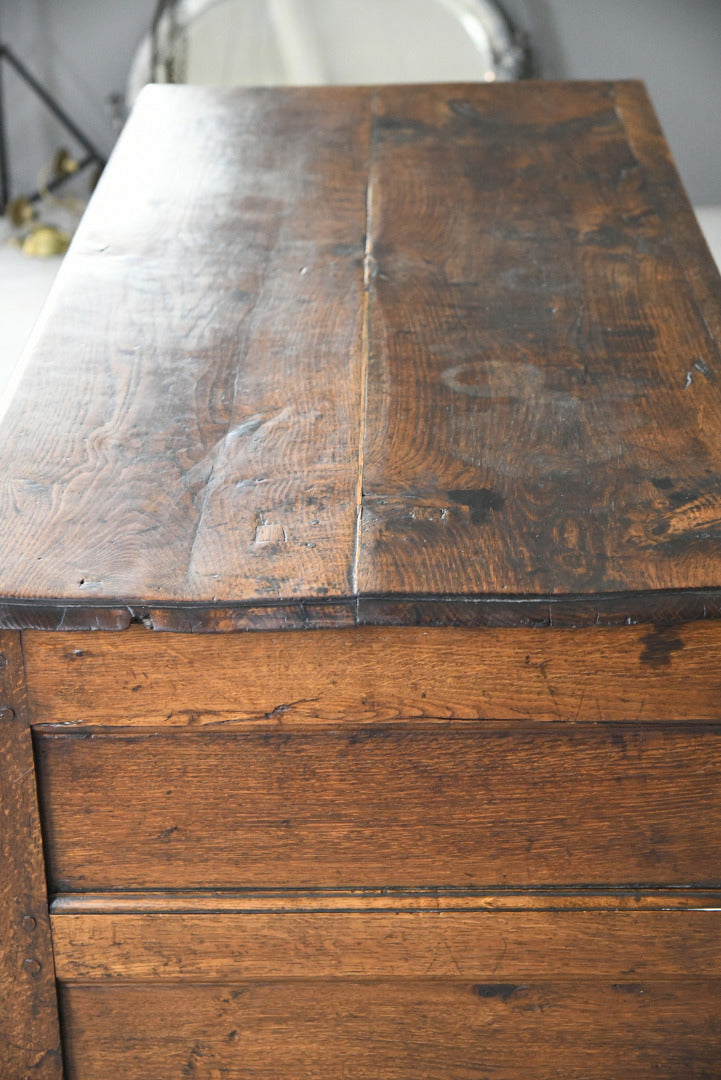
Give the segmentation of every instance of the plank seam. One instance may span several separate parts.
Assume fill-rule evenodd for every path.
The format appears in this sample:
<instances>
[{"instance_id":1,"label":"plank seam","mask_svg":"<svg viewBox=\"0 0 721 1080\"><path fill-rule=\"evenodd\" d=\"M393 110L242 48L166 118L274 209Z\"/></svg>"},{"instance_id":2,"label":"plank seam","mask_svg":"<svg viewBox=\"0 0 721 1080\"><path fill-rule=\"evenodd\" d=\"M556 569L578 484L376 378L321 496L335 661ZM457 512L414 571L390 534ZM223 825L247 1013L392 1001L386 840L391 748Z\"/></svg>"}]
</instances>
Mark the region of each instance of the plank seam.
<instances>
[{"instance_id":1,"label":"plank seam","mask_svg":"<svg viewBox=\"0 0 721 1080\"><path fill-rule=\"evenodd\" d=\"M374 189L374 157L375 139L374 124L378 94L378 89L372 89L369 100L369 156L366 195L365 245L363 265L363 313L361 347L362 365L360 375L360 419L358 453L358 469L356 499L356 528L354 558L352 581L352 590L356 597L356 621L358 621L359 572L362 537L362 527L364 460L367 414L369 357L370 339L371 288L373 203Z\"/></svg>"}]
</instances>

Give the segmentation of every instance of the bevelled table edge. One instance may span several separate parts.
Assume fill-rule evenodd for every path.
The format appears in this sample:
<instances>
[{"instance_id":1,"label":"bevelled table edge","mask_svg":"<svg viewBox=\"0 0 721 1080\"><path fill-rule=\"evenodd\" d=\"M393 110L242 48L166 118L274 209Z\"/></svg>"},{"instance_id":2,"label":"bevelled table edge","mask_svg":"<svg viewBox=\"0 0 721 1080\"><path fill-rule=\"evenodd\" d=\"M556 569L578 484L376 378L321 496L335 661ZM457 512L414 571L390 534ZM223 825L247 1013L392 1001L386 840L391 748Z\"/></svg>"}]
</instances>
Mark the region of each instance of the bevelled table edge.
<instances>
[{"instance_id":1,"label":"bevelled table edge","mask_svg":"<svg viewBox=\"0 0 721 1080\"><path fill-rule=\"evenodd\" d=\"M526 596L492 595L483 596L365 595L322 601L317 598L289 600L266 605L233 603L210 605L206 603L158 604L124 600L94 605L26 599L6 599L0 602L0 630L89 631L122 631L136 623L154 631L183 633L343 629L359 626L413 626L477 628L570 628L643 625L666 626L721 618L721 588L702 589L625 592L590 595Z\"/></svg>"}]
</instances>

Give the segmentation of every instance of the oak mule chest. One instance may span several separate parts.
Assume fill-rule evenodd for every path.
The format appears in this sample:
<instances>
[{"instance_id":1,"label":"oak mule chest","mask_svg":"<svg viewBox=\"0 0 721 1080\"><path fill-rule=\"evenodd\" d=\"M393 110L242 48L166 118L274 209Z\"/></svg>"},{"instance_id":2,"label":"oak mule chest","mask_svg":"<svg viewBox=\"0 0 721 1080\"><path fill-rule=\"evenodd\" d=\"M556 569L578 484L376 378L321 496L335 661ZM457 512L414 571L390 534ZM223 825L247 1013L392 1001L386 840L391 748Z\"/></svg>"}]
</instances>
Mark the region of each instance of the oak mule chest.
<instances>
[{"instance_id":1,"label":"oak mule chest","mask_svg":"<svg viewBox=\"0 0 721 1080\"><path fill-rule=\"evenodd\" d=\"M4 1080L313 1080L706 1080L721 1077L721 286L641 84L627 82L236 91L178 87L146 89L95 194L4 407L0 434L0 1073Z\"/></svg>"}]
</instances>

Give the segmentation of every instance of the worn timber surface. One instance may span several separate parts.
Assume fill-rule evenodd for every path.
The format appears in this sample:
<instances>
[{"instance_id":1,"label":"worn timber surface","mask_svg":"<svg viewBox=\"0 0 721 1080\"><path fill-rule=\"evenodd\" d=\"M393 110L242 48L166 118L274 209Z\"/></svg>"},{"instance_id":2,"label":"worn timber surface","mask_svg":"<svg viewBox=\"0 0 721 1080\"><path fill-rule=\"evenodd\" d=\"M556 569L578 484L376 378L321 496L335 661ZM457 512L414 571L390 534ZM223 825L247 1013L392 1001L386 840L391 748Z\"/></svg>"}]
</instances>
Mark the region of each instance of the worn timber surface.
<instances>
[{"instance_id":1,"label":"worn timber surface","mask_svg":"<svg viewBox=\"0 0 721 1080\"><path fill-rule=\"evenodd\" d=\"M93 985L71 984L63 988L63 1013L73 1037L67 1059L68 1080L104 1080L111 1075L130 1080L174 1080L181 1075L239 1080L251 1076L260 1080L320 1080L341 1076L346 1080L418 1080L476 1080L480 1077L512 1077L516 1080L582 1080L602 1075L622 1080L704 1080L717 1076L721 1039L718 1017L719 979L652 981L628 980L507 980L495 982L457 977L444 979L240 980L231 984L124 984L111 981Z\"/></svg>"},{"instance_id":2,"label":"worn timber surface","mask_svg":"<svg viewBox=\"0 0 721 1080\"><path fill-rule=\"evenodd\" d=\"M721 728L717 725L662 725L481 722L420 723L286 731L276 717L263 730L164 728L111 729L42 724L34 727L48 878L52 892L106 891L122 882L125 889L434 887L625 886L721 886Z\"/></svg>"},{"instance_id":3,"label":"worn timber surface","mask_svg":"<svg viewBox=\"0 0 721 1080\"><path fill-rule=\"evenodd\" d=\"M40 322L0 427L0 625L17 628L124 628L133 618L165 630L333 627L365 623L508 626L608 621L666 621L718 617L721 606L721 286L640 83L526 84L226 91L174 86L145 91L86 215Z\"/></svg>"},{"instance_id":4,"label":"worn timber surface","mask_svg":"<svg viewBox=\"0 0 721 1080\"><path fill-rule=\"evenodd\" d=\"M30 731L22 667L20 634L0 633L0 1076L5 1080L62 1080L62 1067L54 966L51 948L46 885Z\"/></svg>"}]
</instances>

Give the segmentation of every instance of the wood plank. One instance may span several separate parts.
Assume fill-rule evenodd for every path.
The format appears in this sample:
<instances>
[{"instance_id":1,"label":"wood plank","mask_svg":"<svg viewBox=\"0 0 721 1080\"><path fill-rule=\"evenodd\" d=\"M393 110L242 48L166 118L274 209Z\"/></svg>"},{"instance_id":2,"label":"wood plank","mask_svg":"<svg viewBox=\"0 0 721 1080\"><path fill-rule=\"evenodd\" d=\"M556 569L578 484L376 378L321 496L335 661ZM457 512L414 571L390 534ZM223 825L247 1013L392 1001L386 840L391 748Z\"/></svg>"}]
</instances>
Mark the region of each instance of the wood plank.
<instances>
[{"instance_id":1,"label":"wood plank","mask_svg":"<svg viewBox=\"0 0 721 1080\"><path fill-rule=\"evenodd\" d=\"M458 978L482 980L591 978L631 979L721 977L721 911L587 912L578 911L514 912L336 912L233 914L52 915L51 919L57 976L62 982L85 982L93 980L230 982L250 978Z\"/></svg>"},{"instance_id":2,"label":"wood plank","mask_svg":"<svg viewBox=\"0 0 721 1080\"><path fill-rule=\"evenodd\" d=\"M536 889L524 891L508 889L489 892L479 889L450 888L446 889L415 889L295 890L291 893L274 890L188 890L176 891L76 893L57 894L50 907L52 915L182 914L217 914L341 912L444 912L500 910L507 911L640 911L721 910L721 892L690 889L610 889L600 890Z\"/></svg>"},{"instance_id":3,"label":"wood plank","mask_svg":"<svg viewBox=\"0 0 721 1080\"><path fill-rule=\"evenodd\" d=\"M613 1077L618 1080L706 1080L718 1074L721 1063L721 1026L718 1022L719 981L594 983L425 981L327 983L297 980L286 982L239 983L228 986L69 986L63 990L63 1010L69 1029L68 1080L103 1080L120 1075L126 1080L173 1080L184 1075L219 1080L277 1080L369 1080L466 1080L512 1076L517 1080L586 1080L590 1077Z\"/></svg>"},{"instance_id":4,"label":"wood plank","mask_svg":"<svg viewBox=\"0 0 721 1080\"><path fill-rule=\"evenodd\" d=\"M150 89L137 110L79 232L28 356L28 369L4 420L0 502L0 626L119 628L141 618L169 629L300 628L366 622L552 620L579 599L573 617L662 621L678 603L688 619L719 611L721 435L718 430L721 288L642 87L625 83L268 90ZM355 543L358 493L364 493L360 551ZM369 408L362 415L367 358Z\"/></svg>"},{"instance_id":5,"label":"wood plank","mask_svg":"<svg viewBox=\"0 0 721 1080\"><path fill-rule=\"evenodd\" d=\"M4 1080L61 1080L62 1074L57 1006L32 747L25 704L20 634L0 633L0 1074Z\"/></svg>"},{"instance_id":6,"label":"wood plank","mask_svg":"<svg viewBox=\"0 0 721 1080\"><path fill-rule=\"evenodd\" d=\"M274 724L265 731L163 729L35 728L48 873L54 892L134 889L503 886L690 886L717 888L721 879L721 727L708 725L531 724L487 721L285 731Z\"/></svg>"},{"instance_id":7,"label":"wood plank","mask_svg":"<svg viewBox=\"0 0 721 1080\"><path fill-rule=\"evenodd\" d=\"M138 626L122 634L25 632L23 636L32 722L69 724L202 726L239 721L243 727L274 721L285 727L331 722L352 725L402 719L516 719L590 722L721 721L721 621L680 626L568 629L357 628L352 631L257 633L218 636L156 635Z\"/></svg>"},{"instance_id":8,"label":"wood plank","mask_svg":"<svg viewBox=\"0 0 721 1080\"><path fill-rule=\"evenodd\" d=\"M574 85L384 88L379 97L374 123L369 368L359 583L361 594L512 595L579 595L612 591L706 587L721 575L719 380L721 359L695 294L699 275L686 272L696 248L677 245L670 219L681 196L679 182L667 167L657 181L658 135L653 160L637 158L618 108L613 84ZM632 87L640 128L655 122Z\"/></svg>"},{"instance_id":9,"label":"wood plank","mask_svg":"<svg viewBox=\"0 0 721 1080\"><path fill-rule=\"evenodd\" d=\"M27 371L2 425L0 512L0 593L4 598L106 605L161 600L217 603L351 594L357 499L362 316L361 306L369 135L368 92L336 88L311 92L154 87L145 91L73 243L29 353Z\"/></svg>"}]
</instances>

